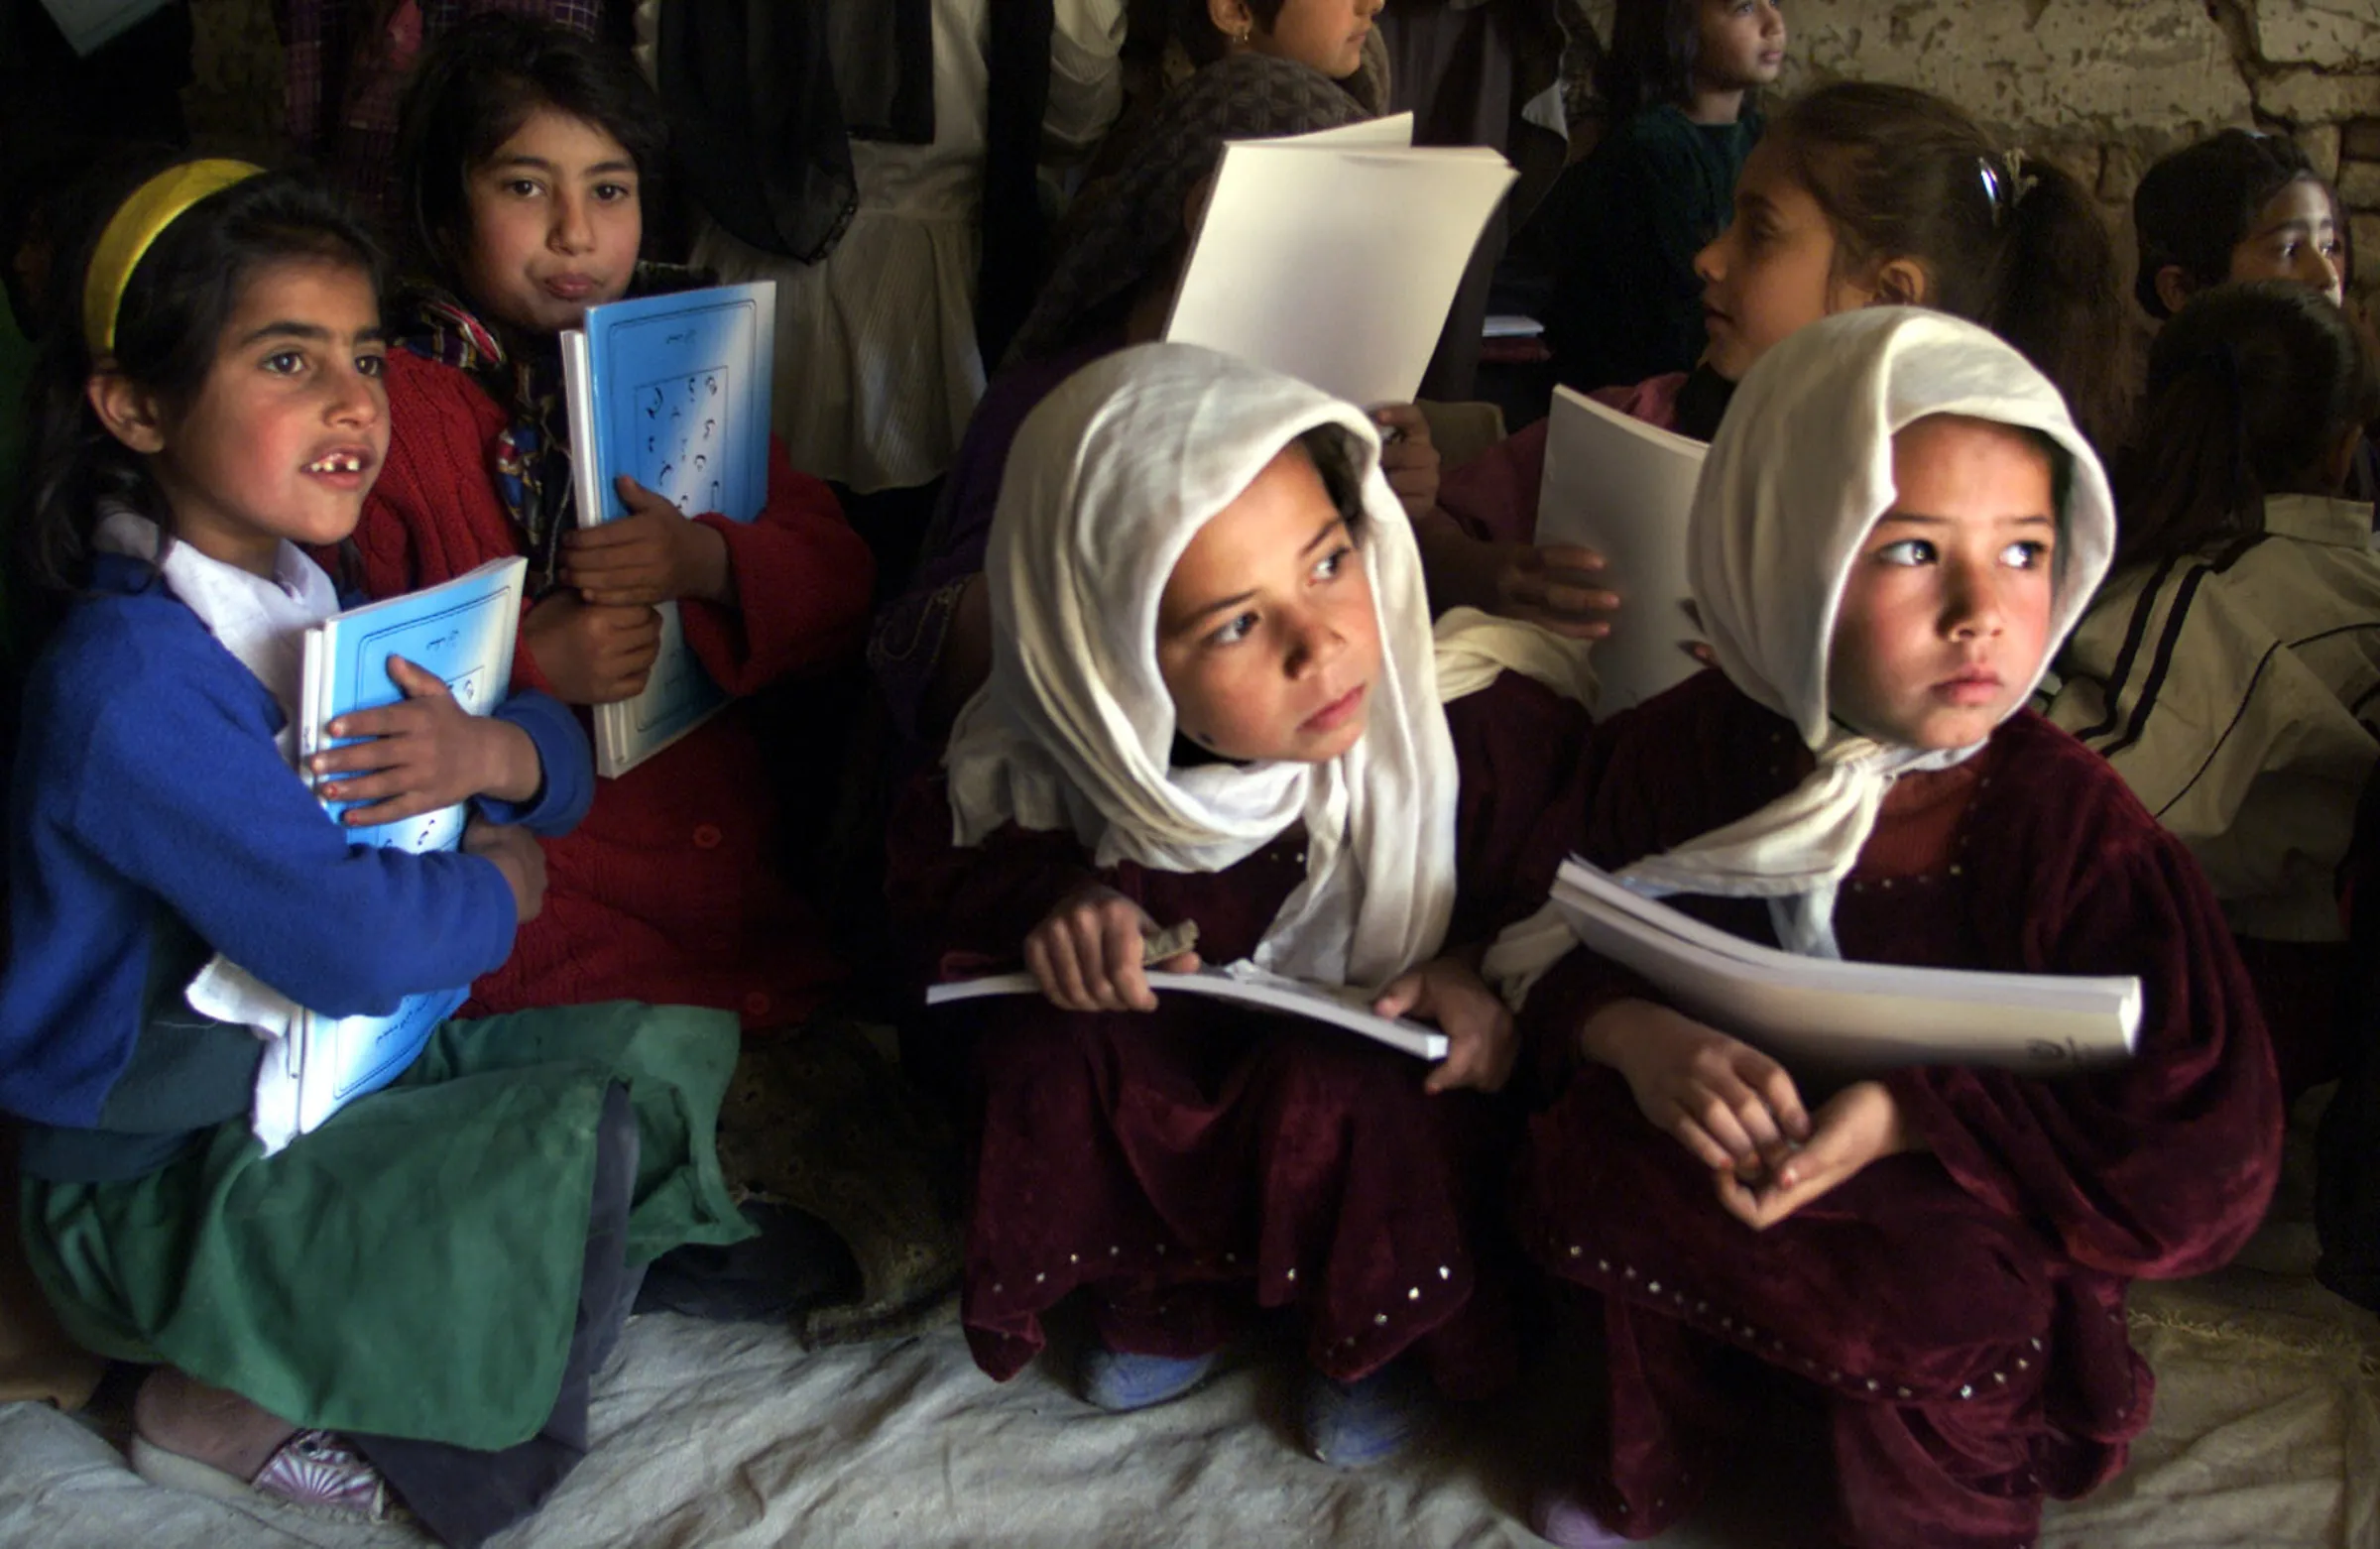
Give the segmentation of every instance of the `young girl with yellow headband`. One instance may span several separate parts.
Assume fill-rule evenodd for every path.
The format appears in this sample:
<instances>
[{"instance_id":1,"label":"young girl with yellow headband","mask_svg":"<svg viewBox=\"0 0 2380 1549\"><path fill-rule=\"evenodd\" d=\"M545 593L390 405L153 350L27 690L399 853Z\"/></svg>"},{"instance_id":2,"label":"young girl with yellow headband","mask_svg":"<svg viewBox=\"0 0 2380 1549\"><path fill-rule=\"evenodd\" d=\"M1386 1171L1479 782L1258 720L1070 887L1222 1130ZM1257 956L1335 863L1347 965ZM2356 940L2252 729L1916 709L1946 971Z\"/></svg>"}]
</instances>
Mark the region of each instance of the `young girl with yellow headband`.
<instances>
[{"instance_id":1,"label":"young girl with yellow headband","mask_svg":"<svg viewBox=\"0 0 2380 1549\"><path fill-rule=\"evenodd\" d=\"M273 1006L344 1014L384 1011L409 994L462 985L502 963L544 894L540 837L576 823L593 787L586 744L566 708L532 690L471 718L431 675L394 664L406 701L333 724L360 742L305 764L379 822L471 800L476 813L461 852L420 854L352 845L291 762L300 632L342 606L329 578L300 549L346 539L389 447L376 254L351 214L301 179L213 160L173 165L131 187L55 283L71 291L36 381L37 477L25 530L29 568L62 610L27 686L9 835L11 955L0 983L0 1104L21 1126L25 1248L45 1292L72 1336L102 1356L156 1365L135 1398L134 1466L160 1484L379 1516L397 1495L444 1542L473 1545L536 1507L586 1449L587 1379L617 1332L648 1259L670 1247L746 1236L719 1177L710 1134L738 1042L731 1015L628 1007L446 1023L400 1079L268 1157L248 1121Z\"/></svg>"}]
</instances>

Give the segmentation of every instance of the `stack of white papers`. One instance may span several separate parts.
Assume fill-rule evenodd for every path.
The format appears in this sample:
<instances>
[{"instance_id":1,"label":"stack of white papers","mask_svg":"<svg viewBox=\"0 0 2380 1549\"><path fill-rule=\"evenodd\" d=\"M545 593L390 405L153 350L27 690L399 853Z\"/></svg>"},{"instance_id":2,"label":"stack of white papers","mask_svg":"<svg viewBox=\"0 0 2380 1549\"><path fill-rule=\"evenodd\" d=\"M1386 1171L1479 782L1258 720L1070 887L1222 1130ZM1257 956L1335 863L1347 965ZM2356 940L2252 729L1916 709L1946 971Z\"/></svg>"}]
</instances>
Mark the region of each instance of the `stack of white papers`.
<instances>
[{"instance_id":1,"label":"stack of white papers","mask_svg":"<svg viewBox=\"0 0 2380 1549\"><path fill-rule=\"evenodd\" d=\"M1746 941L1633 893L1599 868L1575 857L1562 866L1551 897L1586 947L1640 974L1682 1012L1778 1056L1852 1074L1917 1065L1980 1064L2051 1076L2129 1056L2133 1049L2143 1007L2138 978L2034 975L1848 962L1799 956Z\"/></svg>"}]
</instances>

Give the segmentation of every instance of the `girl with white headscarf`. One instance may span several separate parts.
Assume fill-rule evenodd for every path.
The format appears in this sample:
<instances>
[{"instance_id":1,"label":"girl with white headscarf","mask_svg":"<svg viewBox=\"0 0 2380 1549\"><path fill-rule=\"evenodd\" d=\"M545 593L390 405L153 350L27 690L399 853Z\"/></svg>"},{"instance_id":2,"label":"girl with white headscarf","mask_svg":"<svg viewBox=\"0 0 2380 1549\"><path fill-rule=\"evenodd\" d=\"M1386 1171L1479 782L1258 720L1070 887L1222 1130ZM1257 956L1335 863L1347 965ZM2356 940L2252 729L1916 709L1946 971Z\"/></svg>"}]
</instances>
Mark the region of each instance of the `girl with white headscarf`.
<instances>
[{"instance_id":1,"label":"girl with white headscarf","mask_svg":"<svg viewBox=\"0 0 2380 1549\"><path fill-rule=\"evenodd\" d=\"M1814 955L2017 972L2139 975L2147 996L2136 1057L2114 1070L2054 1080L1967 1067L1909 1068L1830 1092L1665 1006L1641 980L1581 950L1564 955L1534 923L1508 931L1487 963L1563 1088L1532 1124L1518 1190L1523 1244L1554 1274L1596 1293L1610 1346L1609 1445L1538 1498L1539 1527L1560 1543L1606 1543L1657 1533L1693 1502L1750 1353L1825 1407L1840 1480L1837 1540L1860 1546L2032 1543L2044 1494L2075 1495L2109 1476L2148 1417L2148 1372L2126 1344L2121 1307L2129 1278L2197 1273L2227 1258L2258 1223L2277 1171L2280 1116L2268 1042L2219 913L2194 864L2095 757L2021 706L2106 567L2114 527L2103 474L2053 386L1991 333L1936 312L1872 307L1795 333L1749 372L1707 461L1691 519L1691 578L1720 667L1597 729L1587 760L1592 793L1574 847L1634 885L1732 932Z\"/></svg>"},{"instance_id":2,"label":"girl with white headscarf","mask_svg":"<svg viewBox=\"0 0 2380 1549\"><path fill-rule=\"evenodd\" d=\"M987 570L998 647L990 679L957 720L940 780L895 825L894 912L938 978L1026 959L1047 997L972 1006L939 1025L976 1029L977 1159L962 1313L979 1365L1005 1380L1042 1347L1041 1313L1078 1287L1087 1291L1102 1342L1085 1363L1085 1396L1116 1410L1163 1400L1198 1380L1245 1304L1301 1309L1311 1366L1305 1439L1325 1460L1352 1466L1386 1456L1411 1428L1386 1363L1418 1345L1442 1388L1475 1394L1508 1373L1511 1354L1470 1233L1500 1175L1494 1102L1514 1054L1508 1013L1450 946L1482 942L1541 896L1556 850L1539 836L1585 737L1578 681L1576 648L1525 627L1459 615L1433 635L1409 523L1377 468L1377 432L1363 412L1285 378L1199 348L1154 344L1107 357L1069 379L1026 420L1004 485ZM1187 922L1200 936L1164 966L1243 959L1439 1021L1453 1048L1436 1072L1352 1034L1146 990L1143 935Z\"/></svg>"}]
</instances>

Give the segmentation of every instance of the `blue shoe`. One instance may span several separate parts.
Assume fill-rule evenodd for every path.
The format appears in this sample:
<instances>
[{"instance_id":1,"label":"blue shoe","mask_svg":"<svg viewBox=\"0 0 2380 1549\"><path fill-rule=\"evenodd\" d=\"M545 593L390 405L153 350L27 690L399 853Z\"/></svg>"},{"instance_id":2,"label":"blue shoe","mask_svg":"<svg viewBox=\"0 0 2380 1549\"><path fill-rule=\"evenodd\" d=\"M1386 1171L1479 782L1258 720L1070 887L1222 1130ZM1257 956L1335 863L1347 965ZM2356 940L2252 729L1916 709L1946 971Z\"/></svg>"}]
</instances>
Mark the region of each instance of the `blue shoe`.
<instances>
[{"instance_id":1,"label":"blue shoe","mask_svg":"<svg viewBox=\"0 0 2380 1549\"><path fill-rule=\"evenodd\" d=\"M1210 1374L1217 1359L1213 1353L1186 1359L1118 1352L1096 1345L1084 1357L1080 1372L1081 1397L1109 1412L1130 1412L1177 1399L1201 1384Z\"/></svg>"},{"instance_id":2,"label":"blue shoe","mask_svg":"<svg viewBox=\"0 0 2380 1549\"><path fill-rule=\"evenodd\" d=\"M1392 1363L1348 1385L1315 1373L1310 1375L1302 1398L1302 1428L1309 1452L1324 1464L1343 1469L1363 1469L1382 1462L1401 1452L1420 1430L1427 1417L1427 1408L1402 1363Z\"/></svg>"}]
</instances>

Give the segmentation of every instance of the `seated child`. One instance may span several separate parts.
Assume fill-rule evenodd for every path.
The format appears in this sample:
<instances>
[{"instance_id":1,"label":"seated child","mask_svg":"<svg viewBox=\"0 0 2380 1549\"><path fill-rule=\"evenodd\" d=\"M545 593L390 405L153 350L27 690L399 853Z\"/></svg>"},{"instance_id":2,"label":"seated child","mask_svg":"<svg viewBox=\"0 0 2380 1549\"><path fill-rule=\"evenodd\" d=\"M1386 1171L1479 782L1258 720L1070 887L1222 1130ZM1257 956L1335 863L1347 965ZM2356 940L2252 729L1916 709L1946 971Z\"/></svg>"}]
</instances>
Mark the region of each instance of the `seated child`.
<instances>
[{"instance_id":1,"label":"seated child","mask_svg":"<svg viewBox=\"0 0 2380 1549\"><path fill-rule=\"evenodd\" d=\"M1786 46L1786 21L1774 0L1619 0L1597 80L1611 126L1588 157L1565 170L1532 217L1527 239L1552 277L1545 335L1561 382L1587 392L1689 369L1705 349L1705 320L1695 255L1726 229L1737 177L1762 134L1763 116L1750 98L1779 75Z\"/></svg>"},{"instance_id":2,"label":"seated child","mask_svg":"<svg viewBox=\"0 0 2380 1549\"><path fill-rule=\"evenodd\" d=\"M2118 467L2119 538L2116 567L2058 659L2065 681L2046 711L2052 720L2107 759L2151 813L2199 860L2250 966L2290 1093L2334 1076L2333 1024L2345 935L2334 892L2361 791L2380 758L2380 743L2363 719L2380 687L2380 556L2371 551L2372 505L2338 498L2368 421L2380 414L2380 376L2341 308L2296 281L2261 281L2201 291L2157 336L2135 447Z\"/></svg>"},{"instance_id":3,"label":"seated child","mask_svg":"<svg viewBox=\"0 0 2380 1549\"><path fill-rule=\"evenodd\" d=\"M2103 437L2114 423L2112 358L2121 323L2113 249L2089 192L2061 169L2000 150L1967 113L1943 98L1906 86L1842 81L1818 88L1785 108L1746 160L1735 187L1733 222L1695 257L1709 341L1695 370L1596 395L1624 413L1697 439L1711 440L1738 381L1768 349L1803 326L1841 311L1870 304L1920 304L1980 322L2019 349L2061 389L2088 434ZM1508 613L1581 637L1605 632L1610 593L1600 590L1595 556L1570 548L1538 550L1532 545L1547 430L1540 421L1445 477L1438 491L1443 518L1479 540L1467 580L1449 574L1445 600Z\"/></svg>"},{"instance_id":4,"label":"seated child","mask_svg":"<svg viewBox=\"0 0 2380 1549\"><path fill-rule=\"evenodd\" d=\"M1913 308L1876 308L1826 320L1779 344L1746 378L1707 463L1692 517L1692 583L1720 666L1598 728L1588 757L1584 855L1724 929L1815 956L2044 974L2138 975L2146 997L2135 1055L2120 1065L2051 1080L1983 1066L1907 1067L1830 1090L1664 1005L1640 979L1584 950L1564 951L1538 924L1506 932L1487 974L1526 1000L1521 1024L1558 1086L1529 1129L1515 1211L1524 1247L1602 1325L1609 1346L1607 1420L1580 1417L1575 1475L1539 1497L1540 1530L1565 1545L1654 1537L1689 1509L1763 1381L1824 1413L1836 1470L1836 1544L1962 1549L2035 1542L2043 1495L2074 1496L2109 1478L2148 1419L2151 1375L2125 1339L2126 1281L2197 1273L2222 1262L2256 1228L2278 1173L2281 1114L2266 1033L2220 915L2195 864L2096 757L2022 706L2109 561L2115 525L2100 466L2052 383L1982 327Z\"/></svg>"},{"instance_id":5,"label":"seated child","mask_svg":"<svg viewBox=\"0 0 2380 1549\"><path fill-rule=\"evenodd\" d=\"M1086 189L1067 214L1053 271L1019 332L1010 361L980 402L951 469L921 563L906 592L879 615L869 656L898 728L920 747L938 747L959 707L983 683L991 653L981 572L988 535L1016 429L1040 400L1083 365L1130 344L1160 339L1209 184L1229 141L1304 134L1353 124L1371 116L1333 81L1302 62L1253 50L1238 52L1203 68L1164 99L1146 133L1112 177ZM1418 409L1393 405L1379 416L1401 435L1382 452L1392 482L1417 514L1436 497L1437 458Z\"/></svg>"},{"instance_id":6,"label":"seated child","mask_svg":"<svg viewBox=\"0 0 2380 1549\"><path fill-rule=\"evenodd\" d=\"M514 677L581 708L630 698L643 687L660 637L654 604L677 601L686 641L710 675L731 694L747 697L857 647L872 586L872 558L821 483L794 472L773 444L766 510L750 524L711 515L685 520L662 498L623 481L631 517L589 531L576 528L556 336L594 304L628 296L638 276L642 182L661 166L660 110L631 58L548 23L490 13L455 28L426 52L406 97L401 151L408 257L421 282L395 308L387 381L395 429L388 463L353 539L367 590L382 596L436 582L497 557L527 554L533 600L523 619ZM586 823L552 847L548 906L504 965L475 983L473 1009L490 1012L617 999L734 1009L752 1029L798 1021L840 974L819 921L786 880L776 784L741 705L599 789Z\"/></svg>"},{"instance_id":7,"label":"seated child","mask_svg":"<svg viewBox=\"0 0 2380 1549\"><path fill-rule=\"evenodd\" d=\"M1070 378L1024 424L1005 485L986 569L998 650L990 679L953 730L944 778L915 789L894 831L894 912L935 978L1025 960L1045 995L927 1014L930 1033L973 1030L974 1166L962 1315L979 1365L1006 1380L1043 1346L1042 1314L1079 1288L1100 1335L1080 1378L1085 1397L1113 1411L1163 1401L1198 1383L1248 1307L1299 1309L1311 1366L1302 1427L1316 1456L1352 1468L1393 1452L1413 1424L1396 1357L1419 1349L1445 1391L1474 1395L1509 1375L1511 1354L1479 1225L1502 1174L1497 1104L1514 1053L1508 1017L1453 943L1483 941L1551 879L1517 875L1586 722L1542 680L1576 691L1577 656L1545 633L1473 616L1447 624L1435 650L1409 528L1376 468L1376 433L1363 412L1259 368L1189 345L1146 345L1113 355ZM1199 936L1160 968L1250 958L1273 972L1371 991L1376 1010L1437 1020L1453 1046L1436 1072L1360 1036L1185 995L1157 999L1142 978L1144 934L1190 922Z\"/></svg>"},{"instance_id":8,"label":"seated child","mask_svg":"<svg viewBox=\"0 0 2380 1549\"><path fill-rule=\"evenodd\" d=\"M1200 68L1234 55L1254 54L1299 63L1333 80L1375 116L1388 110L1387 52L1374 18L1385 8L1385 0L1178 0L1177 31L1189 62Z\"/></svg>"},{"instance_id":9,"label":"seated child","mask_svg":"<svg viewBox=\"0 0 2380 1549\"><path fill-rule=\"evenodd\" d=\"M2335 193L2319 176L2303 149L2285 136L2229 128L2161 159L2141 178L2132 202L2139 257L2133 291L2144 311L2159 322L2171 318L2197 292L2228 282L2267 279L2295 281L2341 302L2346 265L2344 226Z\"/></svg>"},{"instance_id":10,"label":"seated child","mask_svg":"<svg viewBox=\"0 0 2380 1549\"><path fill-rule=\"evenodd\" d=\"M2267 279L2295 281L2342 304L2350 262L2347 225L2336 191L2321 179L2304 150L2285 136L2232 128L2174 153L2152 166L2135 190L2133 209L2139 250L2134 294L2149 318L2162 325L2199 291L2224 283ZM2369 501L2380 493L2380 455L2368 430L2346 485L2353 498Z\"/></svg>"},{"instance_id":11,"label":"seated child","mask_svg":"<svg viewBox=\"0 0 2380 1549\"><path fill-rule=\"evenodd\" d=\"M585 812L593 781L584 738L563 706L524 687L485 719L463 715L432 675L393 666L407 699L332 726L363 741L307 761L325 796L354 800L376 822L473 800L477 811L460 853L355 847L292 764L301 630L340 609L329 579L299 548L337 544L353 527L390 442L376 253L355 218L310 183L232 163L195 161L125 185L99 230L61 248L60 292L77 325L52 330L38 391L41 465L29 536L37 579L68 605L30 677L10 824L12 953L0 985L0 1106L23 1125L24 1242L42 1288L76 1341L112 1359L157 1364L134 1400L134 1466L159 1484L381 1514L393 1492L446 1544L473 1545L535 1508L587 1450L588 1382L615 1338L647 1261L670 1247L747 1237L719 1174L711 1131L737 1052L731 1018L623 1006L446 1023L407 1071L269 1157L250 1131L264 1039L300 1006L339 1015L387 1011L408 994L457 987L500 966L545 892L539 836L562 834Z\"/></svg>"}]
</instances>

